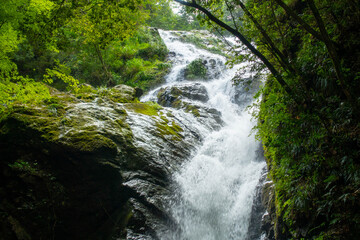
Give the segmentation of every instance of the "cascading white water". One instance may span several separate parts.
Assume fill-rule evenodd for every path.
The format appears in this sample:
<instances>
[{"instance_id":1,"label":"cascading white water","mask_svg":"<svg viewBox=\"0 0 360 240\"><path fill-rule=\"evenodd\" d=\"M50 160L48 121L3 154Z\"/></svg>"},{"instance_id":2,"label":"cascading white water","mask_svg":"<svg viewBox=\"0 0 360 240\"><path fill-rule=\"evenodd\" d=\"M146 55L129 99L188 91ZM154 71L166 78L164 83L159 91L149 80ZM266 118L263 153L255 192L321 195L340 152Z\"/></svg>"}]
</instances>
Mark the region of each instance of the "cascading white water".
<instances>
[{"instance_id":1,"label":"cascading white water","mask_svg":"<svg viewBox=\"0 0 360 240\"><path fill-rule=\"evenodd\" d=\"M172 32L161 31L161 35L170 52L174 53L172 59L174 66L167 78L166 86L184 84L182 70L194 59L201 58L208 61L211 59L218 64L209 71L220 72L220 75L210 74L210 80L201 82L207 89L209 97L207 105L220 111L225 125L218 131L208 131L203 133L203 143L190 160L185 162L179 171L175 174L174 179L178 187L177 195L178 199L171 207L172 216L179 225L180 231L171 236L167 236L163 239L210 240L223 240L242 239L246 238L255 190L261 176L261 172L265 165L264 161L259 161L257 154L259 143L255 141L254 136L250 134L254 124L251 120L251 116L244 107L234 102L235 89L232 85L231 81L236 71L236 67L232 69L225 69L224 65L225 61L224 57L199 49L192 45L181 42ZM155 89L142 99L144 101L153 100L158 89Z\"/></svg>"}]
</instances>

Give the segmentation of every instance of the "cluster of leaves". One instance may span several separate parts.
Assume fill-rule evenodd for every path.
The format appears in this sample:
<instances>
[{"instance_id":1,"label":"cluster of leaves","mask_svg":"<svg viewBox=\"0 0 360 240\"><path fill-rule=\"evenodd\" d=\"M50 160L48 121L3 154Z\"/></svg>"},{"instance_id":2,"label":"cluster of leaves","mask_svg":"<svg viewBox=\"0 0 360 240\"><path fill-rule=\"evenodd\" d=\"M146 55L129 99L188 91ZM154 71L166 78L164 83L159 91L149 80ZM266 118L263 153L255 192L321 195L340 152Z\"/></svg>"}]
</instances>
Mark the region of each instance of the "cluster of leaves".
<instances>
[{"instance_id":1,"label":"cluster of leaves","mask_svg":"<svg viewBox=\"0 0 360 240\"><path fill-rule=\"evenodd\" d=\"M159 3L150 7L150 18L146 21L150 26L166 30L180 30L187 31L197 29L204 29L205 27L200 25L200 23L194 14L186 11L183 7L177 13L173 13L171 5L169 1L159 1Z\"/></svg>"},{"instance_id":2,"label":"cluster of leaves","mask_svg":"<svg viewBox=\"0 0 360 240\"><path fill-rule=\"evenodd\" d=\"M101 51L101 60L99 59L97 50L91 45L84 45L79 42L73 42L68 52L63 52L59 54L59 58L66 59L65 65L71 70L72 75L82 83L88 83L94 86L105 86L111 82L111 85L124 84L140 87L146 90L150 87L162 81L170 66L166 61L167 49L156 30L145 28L140 28L130 37L125 40L117 40L111 41L105 49ZM105 65L106 71L104 70Z\"/></svg>"},{"instance_id":3,"label":"cluster of leaves","mask_svg":"<svg viewBox=\"0 0 360 240\"><path fill-rule=\"evenodd\" d=\"M275 184L275 190L277 214L286 224L287 229L295 239L300 237L299 228L308 229L304 237L311 238L322 236L326 239L342 239L342 235L347 236L356 236L356 231L360 218L358 214L359 205L358 201L359 197L360 177L359 164L357 160L359 156L359 148L358 127L349 113L349 106L341 106L335 105L323 107L328 110L333 109L331 122L326 122L317 115L310 112L294 111L291 99L281 89L279 85L272 79L267 82L266 86L262 91L264 99L258 103L259 110L255 115L259 121L257 137L262 141L268 162L271 177Z\"/></svg>"},{"instance_id":4,"label":"cluster of leaves","mask_svg":"<svg viewBox=\"0 0 360 240\"><path fill-rule=\"evenodd\" d=\"M0 79L0 121L6 117L12 110L13 106L17 104L38 104L51 99L50 93L48 88L44 84L37 82L32 79L23 77L18 75L12 77L4 78Z\"/></svg>"},{"instance_id":5,"label":"cluster of leaves","mask_svg":"<svg viewBox=\"0 0 360 240\"><path fill-rule=\"evenodd\" d=\"M150 9L155 9L158 1L140 0L116 0L106 1L92 0L88 1L36 0L29 0L9 1L5 0L0 7L0 84L1 90L0 99L0 111L10 110L13 103L39 103L49 97L49 90L42 82L62 90L70 90L76 92L80 83L89 83L96 86L124 83L144 88L148 88L161 80L169 67L165 60L167 50L160 38L154 31L143 29L150 14Z\"/></svg>"},{"instance_id":6,"label":"cluster of leaves","mask_svg":"<svg viewBox=\"0 0 360 240\"><path fill-rule=\"evenodd\" d=\"M199 78L203 79L206 77L207 73L207 69L202 59L196 59L189 64L188 64L185 70L185 78L190 80L199 79Z\"/></svg>"}]
</instances>

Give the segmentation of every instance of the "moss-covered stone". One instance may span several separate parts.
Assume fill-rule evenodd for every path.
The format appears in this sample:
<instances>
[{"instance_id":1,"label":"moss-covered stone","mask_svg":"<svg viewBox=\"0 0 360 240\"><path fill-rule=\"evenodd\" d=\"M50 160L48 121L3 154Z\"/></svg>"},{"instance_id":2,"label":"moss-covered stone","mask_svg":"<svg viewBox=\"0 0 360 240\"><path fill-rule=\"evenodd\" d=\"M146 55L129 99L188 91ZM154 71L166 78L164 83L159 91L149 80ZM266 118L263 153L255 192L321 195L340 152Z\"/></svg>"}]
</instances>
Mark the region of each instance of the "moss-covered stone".
<instances>
[{"instance_id":1,"label":"moss-covered stone","mask_svg":"<svg viewBox=\"0 0 360 240\"><path fill-rule=\"evenodd\" d=\"M136 161L134 154L129 154L133 151L131 130L126 122L126 111L120 106L104 96L101 104L94 103L90 100L78 99L73 95L59 92L52 89L52 98L42 104L32 105L14 105L11 112L0 121L0 152L1 156L0 167L0 181L7 184L0 185L0 237L6 239L51 239L55 236L59 239L88 239L92 234L100 239L107 239L117 228L124 228L123 223L129 219L129 206L125 205L128 198L127 193L121 189L122 178L119 170L121 161L127 161L128 157ZM130 93L117 91L116 98ZM97 94L91 89L90 94ZM121 151L121 158L118 151Z\"/></svg>"},{"instance_id":2,"label":"moss-covered stone","mask_svg":"<svg viewBox=\"0 0 360 240\"><path fill-rule=\"evenodd\" d=\"M188 103L183 103L183 104L185 111L186 112L190 112L196 117L200 117L199 109L195 106Z\"/></svg>"},{"instance_id":3,"label":"moss-covered stone","mask_svg":"<svg viewBox=\"0 0 360 240\"><path fill-rule=\"evenodd\" d=\"M56 91L48 102L32 106L16 105L11 112L0 121L0 181L5 184L0 185L0 236L5 239L90 239L107 239L118 238L123 239L127 236L125 228L130 226L141 232L152 220L143 215L139 217L135 210L133 199L144 205L143 210L151 215L156 208L160 214L162 210L154 199L161 199L163 194L169 193L166 188L169 172L189 156L194 145L200 140L187 129L180 127L171 112L154 102L140 103L134 98L132 88L119 89L88 89L81 94L89 94L95 98L89 98L82 96L78 98L73 95ZM134 123L134 134L131 130ZM151 146L148 139L152 139Z\"/></svg>"},{"instance_id":4,"label":"moss-covered stone","mask_svg":"<svg viewBox=\"0 0 360 240\"><path fill-rule=\"evenodd\" d=\"M115 102L125 103L135 101L136 91L134 88L124 85L118 85L110 89L107 95L108 98Z\"/></svg>"},{"instance_id":5,"label":"moss-covered stone","mask_svg":"<svg viewBox=\"0 0 360 240\"><path fill-rule=\"evenodd\" d=\"M104 136L90 130L91 131L85 131L77 132L74 134L69 135L65 138L61 140L67 145L72 151L88 153L102 153L106 152L107 154L110 153L116 154L117 148L116 144L110 139Z\"/></svg>"},{"instance_id":6,"label":"moss-covered stone","mask_svg":"<svg viewBox=\"0 0 360 240\"><path fill-rule=\"evenodd\" d=\"M183 131L183 129L173 121L170 123L167 121L163 121L165 122L156 122L156 124L157 130L160 136L163 137L169 136L171 140L177 141L181 141L182 137L183 138L181 134L179 133Z\"/></svg>"},{"instance_id":7,"label":"moss-covered stone","mask_svg":"<svg viewBox=\"0 0 360 240\"><path fill-rule=\"evenodd\" d=\"M197 59L193 61L185 68L185 78L189 80L202 79L204 79L207 75L207 69L202 59Z\"/></svg>"},{"instance_id":8,"label":"moss-covered stone","mask_svg":"<svg viewBox=\"0 0 360 240\"><path fill-rule=\"evenodd\" d=\"M156 103L152 102L148 102L144 103L130 103L125 105L126 109L142 114L151 116L158 115L160 109L161 111L162 107Z\"/></svg>"}]
</instances>

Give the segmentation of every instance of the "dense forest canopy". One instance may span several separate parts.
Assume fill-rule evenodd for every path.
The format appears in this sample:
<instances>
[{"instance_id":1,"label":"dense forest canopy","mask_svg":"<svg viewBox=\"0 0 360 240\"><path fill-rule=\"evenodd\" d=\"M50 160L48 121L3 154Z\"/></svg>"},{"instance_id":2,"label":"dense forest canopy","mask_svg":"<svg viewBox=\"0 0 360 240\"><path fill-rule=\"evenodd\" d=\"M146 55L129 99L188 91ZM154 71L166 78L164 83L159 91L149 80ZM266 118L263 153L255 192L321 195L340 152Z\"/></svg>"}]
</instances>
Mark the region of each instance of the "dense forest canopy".
<instances>
[{"instance_id":1,"label":"dense forest canopy","mask_svg":"<svg viewBox=\"0 0 360 240\"><path fill-rule=\"evenodd\" d=\"M114 85L122 83L147 89L155 83L160 82L170 65L165 61L166 49L162 43L154 39L150 30L143 27L150 26L166 29L183 29L200 28L197 21L188 21L190 15L184 11L179 15L173 14L168 1L128 0L101 1L97 0L88 1L56 0L23 0L19 1L5 0L0 7L0 38L1 52L0 66L1 112L17 101L24 102L41 101L49 96L43 81L59 89L77 91L79 83L88 83L96 87Z\"/></svg>"},{"instance_id":2,"label":"dense forest canopy","mask_svg":"<svg viewBox=\"0 0 360 240\"><path fill-rule=\"evenodd\" d=\"M112 86L122 83L147 90L155 84L161 82L171 65L167 60L167 50L162 42L154 40L150 27L178 30L207 29L220 34L231 34L250 50L249 54L243 54L235 50L229 60L230 66L248 59L259 72L267 67L269 74L265 85L259 92L254 114L258 121L258 138L262 140L268 162L271 177L275 183L277 223L283 227L276 233L286 238L341 239L355 239L359 237L360 212L360 155L359 121L360 111L359 97L360 61L360 6L357 0L246 0L157 0L3 0L0 7L0 119L5 118L16 104L41 104L51 102L49 86L79 94L86 83L96 87ZM170 2L185 6L178 15L172 12ZM243 84L240 72L234 80L237 84ZM300 234L299 228L308 229Z\"/></svg>"}]
</instances>

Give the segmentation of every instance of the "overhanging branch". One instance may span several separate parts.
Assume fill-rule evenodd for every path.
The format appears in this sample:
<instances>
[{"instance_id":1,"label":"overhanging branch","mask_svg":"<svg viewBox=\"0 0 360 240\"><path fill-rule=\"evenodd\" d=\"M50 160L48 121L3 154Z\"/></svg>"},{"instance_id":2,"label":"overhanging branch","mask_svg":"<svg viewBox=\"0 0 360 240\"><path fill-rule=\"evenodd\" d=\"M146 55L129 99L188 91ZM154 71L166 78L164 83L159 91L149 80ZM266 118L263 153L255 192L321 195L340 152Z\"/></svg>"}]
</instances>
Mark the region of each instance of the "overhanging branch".
<instances>
[{"instance_id":1,"label":"overhanging branch","mask_svg":"<svg viewBox=\"0 0 360 240\"><path fill-rule=\"evenodd\" d=\"M190 2L185 1L181 0L174 0L174 1L186 6L191 7L197 9L202 12L212 21L221 27L227 30L228 31L240 40L250 51L262 61L282 87L295 101L296 103L300 104L300 103L295 97L292 90L282 77L281 75L269 61L266 57L255 48L241 33L235 29L231 27L216 17L206 9L201 6L197 4L195 0L193 0Z\"/></svg>"}]
</instances>

